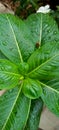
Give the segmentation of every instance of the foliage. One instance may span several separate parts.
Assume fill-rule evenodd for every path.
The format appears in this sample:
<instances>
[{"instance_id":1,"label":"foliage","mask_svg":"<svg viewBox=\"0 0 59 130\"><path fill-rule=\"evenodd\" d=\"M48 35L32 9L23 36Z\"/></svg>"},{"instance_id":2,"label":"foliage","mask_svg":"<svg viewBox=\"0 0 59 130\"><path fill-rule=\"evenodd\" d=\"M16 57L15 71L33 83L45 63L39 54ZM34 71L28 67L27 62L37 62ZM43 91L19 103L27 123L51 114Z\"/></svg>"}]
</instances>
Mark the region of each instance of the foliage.
<instances>
[{"instance_id":1,"label":"foliage","mask_svg":"<svg viewBox=\"0 0 59 130\"><path fill-rule=\"evenodd\" d=\"M17 6L17 2L19 5L16 9L15 14L22 18L22 19L27 18L27 16L34 12L36 12L36 11L39 7L40 6L42 5L42 1L40 0L13 0L13 1Z\"/></svg>"},{"instance_id":2,"label":"foliage","mask_svg":"<svg viewBox=\"0 0 59 130\"><path fill-rule=\"evenodd\" d=\"M58 25L59 28L59 6L57 6L57 8L54 12L52 9L51 14L52 16L56 21Z\"/></svg>"},{"instance_id":3,"label":"foliage","mask_svg":"<svg viewBox=\"0 0 59 130\"><path fill-rule=\"evenodd\" d=\"M59 117L59 31L58 27L56 23L53 18L48 15L50 14L43 14L39 13L37 14L33 14L26 19L28 20L23 21L17 17L10 14L0 14L0 89L2 89L9 90L1 97L0 98L0 129L3 130L17 130L24 130L22 129L31 130L37 130L41 113L43 105L43 101L47 107L55 114Z\"/></svg>"}]
</instances>

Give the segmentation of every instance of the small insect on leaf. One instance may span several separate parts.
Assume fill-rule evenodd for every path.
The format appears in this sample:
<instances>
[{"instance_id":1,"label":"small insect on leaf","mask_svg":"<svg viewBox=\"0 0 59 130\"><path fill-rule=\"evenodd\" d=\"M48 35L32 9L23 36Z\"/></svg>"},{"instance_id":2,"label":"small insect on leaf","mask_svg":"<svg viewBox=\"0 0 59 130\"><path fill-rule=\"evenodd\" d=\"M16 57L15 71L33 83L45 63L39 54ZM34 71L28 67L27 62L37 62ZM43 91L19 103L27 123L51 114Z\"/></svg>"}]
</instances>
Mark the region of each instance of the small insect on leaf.
<instances>
[{"instance_id":1,"label":"small insect on leaf","mask_svg":"<svg viewBox=\"0 0 59 130\"><path fill-rule=\"evenodd\" d=\"M39 48L40 44L38 41L36 44L36 48Z\"/></svg>"}]
</instances>

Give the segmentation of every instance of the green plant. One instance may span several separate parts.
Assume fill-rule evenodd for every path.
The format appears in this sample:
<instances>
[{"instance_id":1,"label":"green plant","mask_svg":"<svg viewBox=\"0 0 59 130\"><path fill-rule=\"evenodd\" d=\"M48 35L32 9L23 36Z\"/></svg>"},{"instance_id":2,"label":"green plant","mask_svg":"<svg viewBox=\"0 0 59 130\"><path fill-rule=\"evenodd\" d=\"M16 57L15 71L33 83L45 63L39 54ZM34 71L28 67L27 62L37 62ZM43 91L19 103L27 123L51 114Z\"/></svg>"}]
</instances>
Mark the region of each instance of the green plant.
<instances>
[{"instance_id":1,"label":"green plant","mask_svg":"<svg viewBox=\"0 0 59 130\"><path fill-rule=\"evenodd\" d=\"M23 21L17 17L10 14L0 14L0 89L6 89L7 91L5 94L0 97L0 130L24 130L22 129L29 130L37 130L38 128L39 121L43 105L43 101L47 107L55 114L59 117L59 32L58 27L56 23L49 15L50 14L41 14L37 13L39 14L34 14L28 17L26 21Z\"/></svg>"}]
</instances>

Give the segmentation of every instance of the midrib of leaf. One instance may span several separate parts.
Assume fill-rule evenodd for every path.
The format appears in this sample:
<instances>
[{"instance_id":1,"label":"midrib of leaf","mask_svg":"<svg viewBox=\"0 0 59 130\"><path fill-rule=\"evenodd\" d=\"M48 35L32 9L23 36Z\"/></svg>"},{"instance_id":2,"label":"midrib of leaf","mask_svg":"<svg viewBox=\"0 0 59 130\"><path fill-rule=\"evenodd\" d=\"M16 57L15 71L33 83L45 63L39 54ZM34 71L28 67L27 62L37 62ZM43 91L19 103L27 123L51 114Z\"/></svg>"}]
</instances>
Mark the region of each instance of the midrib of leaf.
<instances>
[{"instance_id":1,"label":"midrib of leaf","mask_svg":"<svg viewBox=\"0 0 59 130\"><path fill-rule=\"evenodd\" d=\"M13 35L17 48L21 61L22 63L23 61L20 49L18 45L18 44L14 31L9 18L8 17L7 15L6 17L10 26L11 30L13 34Z\"/></svg>"},{"instance_id":2,"label":"midrib of leaf","mask_svg":"<svg viewBox=\"0 0 59 130\"><path fill-rule=\"evenodd\" d=\"M24 130L27 122L30 110L31 104L31 98L30 100L28 112L26 119L26 121L24 125L23 130Z\"/></svg>"},{"instance_id":3,"label":"midrib of leaf","mask_svg":"<svg viewBox=\"0 0 59 130\"><path fill-rule=\"evenodd\" d=\"M2 130L4 130L7 124L10 117L10 115L11 115L16 103L20 93L21 92L22 84L21 85L19 91L15 100L13 105L9 114L3 127Z\"/></svg>"},{"instance_id":4,"label":"midrib of leaf","mask_svg":"<svg viewBox=\"0 0 59 130\"><path fill-rule=\"evenodd\" d=\"M41 20L40 31L39 43L39 45L41 45L42 35L42 13L41 15Z\"/></svg>"},{"instance_id":5,"label":"midrib of leaf","mask_svg":"<svg viewBox=\"0 0 59 130\"><path fill-rule=\"evenodd\" d=\"M3 71L0 71L0 72L4 72L3 73L15 76L20 77L20 75L15 73ZM23 77L22 75L21 77Z\"/></svg>"},{"instance_id":6,"label":"midrib of leaf","mask_svg":"<svg viewBox=\"0 0 59 130\"><path fill-rule=\"evenodd\" d=\"M34 69L30 72L27 74L29 75L34 72L41 68L43 66L51 60L59 55L59 53L57 54L46 61L36 68Z\"/></svg>"},{"instance_id":7,"label":"midrib of leaf","mask_svg":"<svg viewBox=\"0 0 59 130\"><path fill-rule=\"evenodd\" d=\"M40 81L40 82L43 86L48 88L57 93L58 95L59 93L59 91L56 90L49 86L45 84Z\"/></svg>"}]
</instances>

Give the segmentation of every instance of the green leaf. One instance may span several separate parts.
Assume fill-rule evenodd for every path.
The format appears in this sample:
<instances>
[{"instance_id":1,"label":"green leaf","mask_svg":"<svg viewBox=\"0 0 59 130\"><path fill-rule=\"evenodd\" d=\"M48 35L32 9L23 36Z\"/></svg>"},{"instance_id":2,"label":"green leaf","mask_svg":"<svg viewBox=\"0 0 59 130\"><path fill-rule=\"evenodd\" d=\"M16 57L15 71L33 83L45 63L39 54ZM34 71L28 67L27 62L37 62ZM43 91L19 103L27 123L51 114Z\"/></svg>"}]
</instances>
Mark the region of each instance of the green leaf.
<instances>
[{"instance_id":1,"label":"green leaf","mask_svg":"<svg viewBox=\"0 0 59 130\"><path fill-rule=\"evenodd\" d=\"M43 103L41 99L39 98L40 99L33 100L32 99L31 106L29 117L27 124L25 128L25 130L38 130L39 122L42 110L43 106Z\"/></svg>"},{"instance_id":2,"label":"green leaf","mask_svg":"<svg viewBox=\"0 0 59 130\"><path fill-rule=\"evenodd\" d=\"M0 59L0 89L9 89L15 87L18 83L19 85L21 78L22 80L22 76L19 74L17 66L10 62L11 61L5 60Z\"/></svg>"},{"instance_id":3,"label":"green leaf","mask_svg":"<svg viewBox=\"0 0 59 130\"><path fill-rule=\"evenodd\" d=\"M28 98L34 99L40 97L42 93L42 89L39 81L28 78L24 80L22 90L25 96L30 97Z\"/></svg>"},{"instance_id":4,"label":"green leaf","mask_svg":"<svg viewBox=\"0 0 59 130\"><path fill-rule=\"evenodd\" d=\"M27 121L28 116L30 108L31 101L27 98L21 93L20 94L21 88L20 86L20 88L16 87L15 89L10 90L1 97L0 98L0 130L17 130L15 129L19 130L23 130Z\"/></svg>"},{"instance_id":5,"label":"green leaf","mask_svg":"<svg viewBox=\"0 0 59 130\"><path fill-rule=\"evenodd\" d=\"M25 61L27 60L29 56L33 53L34 49L34 44L33 44L31 36L30 31L27 27L25 23L20 19L17 19L19 18L10 14L0 14L0 49L5 56L10 60L16 64L18 65L18 64L24 60Z\"/></svg>"},{"instance_id":6,"label":"green leaf","mask_svg":"<svg viewBox=\"0 0 59 130\"><path fill-rule=\"evenodd\" d=\"M31 30L31 33L33 41L36 47L39 47L35 44L39 43L39 46L49 42L53 42L57 41L55 42L59 41L59 36L58 27L56 23L52 17L50 16L48 15L50 14L46 14L37 13L30 15L25 22L28 26L29 30Z\"/></svg>"},{"instance_id":7,"label":"green leaf","mask_svg":"<svg viewBox=\"0 0 59 130\"><path fill-rule=\"evenodd\" d=\"M0 59L7 59L4 54L0 51Z\"/></svg>"},{"instance_id":8,"label":"green leaf","mask_svg":"<svg viewBox=\"0 0 59 130\"><path fill-rule=\"evenodd\" d=\"M46 81L50 80L54 78L58 78L59 80L59 43L50 43L46 44L39 49L37 51L33 53L31 57L30 57L28 61L29 67L29 71L28 76L32 78L36 78L40 80L45 81L46 79Z\"/></svg>"},{"instance_id":9,"label":"green leaf","mask_svg":"<svg viewBox=\"0 0 59 130\"><path fill-rule=\"evenodd\" d=\"M57 81L56 80L53 80L54 81L48 82L48 84L41 84L43 88L43 93L42 93L42 96L41 96L46 106L47 106L49 110L58 116L59 116L59 80ZM51 83L51 84L50 84ZM50 85L50 86L49 86Z\"/></svg>"},{"instance_id":10,"label":"green leaf","mask_svg":"<svg viewBox=\"0 0 59 130\"><path fill-rule=\"evenodd\" d=\"M29 66L30 70L29 68L29 73L27 75L31 78L38 79L41 85L44 86L44 91L46 91L46 95L43 94L41 95L44 95L43 98L44 101L50 110L54 112L55 114L59 115L59 43L49 43L47 44L46 44L39 49L35 52L34 53L29 59L28 62ZM53 104L52 102L53 99ZM52 109L53 107L53 111Z\"/></svg>"},{"instance_id":11,"label":"green leaf","mask_svg":"<svg viewBox=\"0 0 59 130\"><path fill-rule=\"evenodd\" d=\"M27 73L29 69L29 65L25 62L23 62L19 64L19 72L23 75L25 76Z\"/></svg>"}]
</instances>

